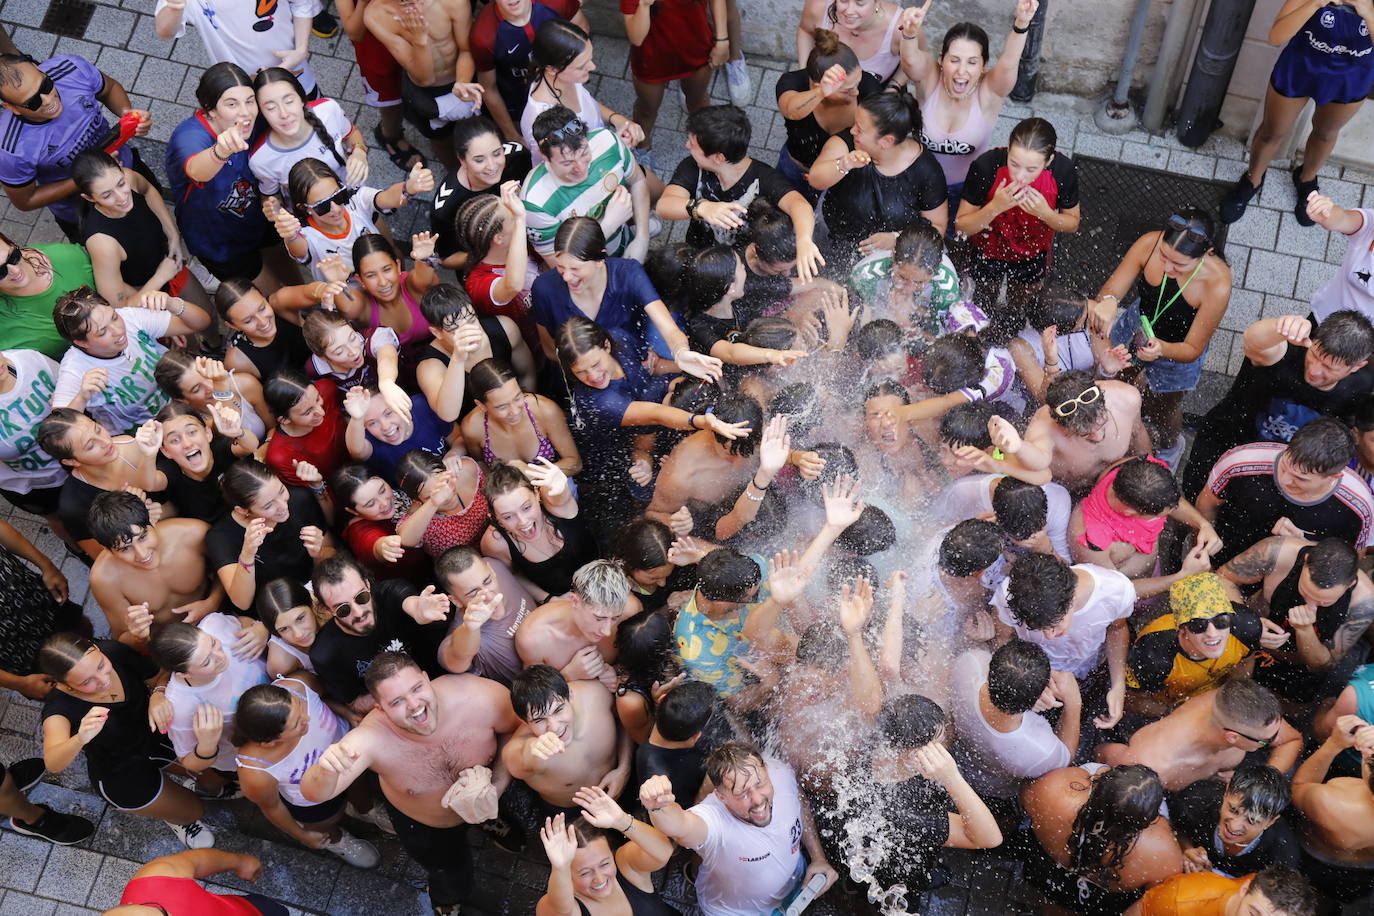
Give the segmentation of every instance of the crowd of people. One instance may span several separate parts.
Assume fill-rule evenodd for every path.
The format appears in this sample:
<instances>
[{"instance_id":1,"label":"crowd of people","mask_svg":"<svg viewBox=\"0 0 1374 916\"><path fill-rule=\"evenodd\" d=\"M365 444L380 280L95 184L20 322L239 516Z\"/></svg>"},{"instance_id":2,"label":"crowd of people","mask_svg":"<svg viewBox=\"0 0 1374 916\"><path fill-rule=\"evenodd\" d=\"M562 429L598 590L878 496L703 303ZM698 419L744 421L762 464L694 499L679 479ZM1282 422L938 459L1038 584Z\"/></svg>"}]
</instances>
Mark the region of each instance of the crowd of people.
<instances>
[{"instance_id":1,"label":"crowd of people","mask_svg":"<svg viewBox=\"0 0 1374 916\"><path fill-rule=\"evenodd\" d=\"M735 0L621 0L636 96L633 112L614 112L587 91L596 51L577 0L346 0L336 7L379 121L373 136L398 173L373 174L363 131L315 85L307 39L337 26L314 0L256 6L158 0L155 25L164 39L195 25L213 62L196 87L197 112L171 132L164 190L129 143L152 124L117 81L77 55L0 54L0 181L15 207L49 210L70 242L27 246L0 234L0 496L43 522L89 568L101 639L52 558L0 522L0 685L41 702L42 759L4 762L0 807L15 831L68 845L91 837L90 821L28 800L28 789L83 757L91 785L113 809L163 822L189 849L141 868L114 913L285 913L264 896L213 898L195 879L284 866L215 849L204 806L246 796L285 838L367 870L381 857L361 832L393 833L425 874L435 914L481 913L470 835L547 858L549 879L536 916L664 916L660 872L676 859L706 916L793 913L820 895L858 912L905 912L946 880L945 847L1014 859L1047 913L1312 916L1374 893L1374 588L1362 560L1374 537L1374 213L1322 196L1315 179L1339 130L1374 85L1371 0L1286 0L1269 38L1284 45L1249 170L1213 214L1183 207L1135 241L1095 291L1054 282L1055 238L1080 226L1079 179L1049 120L1031 116L991 143L1039 2L1008 2L1009 31L994 61L987 31L971 21L928 35L927 11L882 0L806 0L797 33L797 67L776 80L787 139L776 165L755 158ZM1298 222L1349 237L1348 254L1303 313L1263 317L1244 330L1244 366L1187 445L1182 410L1233 292L1219 225L1239 218L1306 98L1320 106L1296 181ZM686 98L686 150L650 150L668 83ZM387 217L432 195L431 229L397 239ZM708 104L712 70L723 68L733 104Z\"/></svg>"}]
</instances>

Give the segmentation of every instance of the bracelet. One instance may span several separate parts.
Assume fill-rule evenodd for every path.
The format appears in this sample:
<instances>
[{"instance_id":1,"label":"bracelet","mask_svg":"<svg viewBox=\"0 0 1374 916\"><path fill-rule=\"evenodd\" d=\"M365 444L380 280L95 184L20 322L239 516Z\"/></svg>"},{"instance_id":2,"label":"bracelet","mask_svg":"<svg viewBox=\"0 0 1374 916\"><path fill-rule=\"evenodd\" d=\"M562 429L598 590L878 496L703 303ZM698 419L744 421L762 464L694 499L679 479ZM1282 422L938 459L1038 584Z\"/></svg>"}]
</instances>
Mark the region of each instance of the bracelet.
<instances>
[{"instance_id":1,"label":"bracelet","mask_svg":"<svg viewBox=\"0 0 1374 916\"><path fill-rule=\"evenodd\" d=\"M850 170L842 165L843 157L836 157L834 161L835 168L842 176L848 174Z\"/></svg>"},{"instance_id":2,"label":"bracelet","mask_svg":"<svg viewBox=\"0 0 1374 916\"><path fill-rule=\"evenodd\" d=\"M702 429L696 425L696 420L703 415L699 413L694 413L689 416L689 428L696 430Z\"/></svg>"},{"instance_id":3,"label":"bracelet","mask_svg":"<svg viewBox=\"0 0 1374 916\"><path fill-rule=\"evenodd\" d=\"M221 163L225 163L229 162L233 155L227 158L219 156L215 146L209 147L209 149L216 160L217 160Z\"/></svg>"},{"instance_id":4,"label":"bracelet","mask_svg":"<svg viewBox=\"0 0 1374 916\"><path fill-rule=\"evenodd\" d=\"M1014 22L1013 24L1012 31L1016 34L1025 34L1029 31L1031 27L1029 24L1024 27L1018 27Z\"/></svg>"},{"instance_id":5,"label":"bracelet","mask_svg":"<svg viewBox=\"0 0 1374 916\"><path fill-rule=\"evenodd\" d=\"M218 754L218 749L210 755L208 756L201 755L197 746L193 749L193 753L196 758L202 760L213 760L217 758Z\"/></svg>"},{"instance_id":6,"label":"bracelet","mask_svg":"<svg viewBox=\"0 0 1374 916\"><path fill-rule=\"evenodd\" d=\"M256 562L256 557L250 562L246 563L241 559L238 561L238 565L246 569L251 570L255 568Z\"/></svg>"},{"instance_id":7,"label":"bracelet","mask_svg":"<svg viewBox=\"0 0 1374 916\"><path fill-rule=\"evenodd\" d=\"M154 693L161 692L165 693L166 689L166 685L159 685L154 687L152 691Z\"/></svg>"},{"instance_id":8,"label":"bracelet","mask_svg":"<svg viewBox=\"0 0 1374 916\"><path fill-rule=\"evenodd\" d=\"M400 190L401 198L398 207L403 207L411 200L411 196L404 182L401 182L401 192Z\"/></svg>"},{"instance_id":9,"label":"bracelet","mask_svg":"<svg viewBox=\"0 0 1374 916\"><path fill-rule=\"evenodd\" d=\"M757 484L756 477L752 477L750 482L754 487L760 491L765 491L768 489L768 485L761 485Z\"/></svg>"},{"instance_id":10,"label":"bracelet","mask_svg":"<svg viewBox=\"0 0 1374 916\"><path fill-rule=\"evenodd\" d=\"M442 259L436 255L432 254L420 260L428 265L432 268L437 270L442 264Z\"/></svg>"},{"instance_id":11,"label":"bracelet","mask_svg":"<svg viewBox=\"0 0 1374 916\"><path fill-rule=\"evenodd\" d=\"M743 495L747 497L750 500L756 502L762 502L766 496L762 494L756 496L749 492L747 487Z\"/></svg>"},{"instance_id":12,"label":"bracelet","mask_svg":"<svg viewBox=\"0 0 1374 916\"><path fill-rule=\"evenodd\" d=\"M626 833L633 829L638 822L632 815L626 815L629 817L629 821L626 827L619 830L619 832Z\"/></svg>"},{"instance_id":13,"label":"bracelet","mask_svg":"<svg viewBox=\"0 0 1374 916\"><path fill-rule=\"evenodd\" d=\"M728 42L730 38L726 37L724 38L715 38L714 43Z\"/></svg>"},{"instance_id":14,"label":"bracelet","mask_svg":"<svg viewBox=\"0 0 1374 916\"><path fill-rule=\"evenodd\" d=\"M171 311L170 307L167 311L175 317L181 317L184 313L186 309L186 305L185 300L181 300L181 309L178 311Z\"/></svg>"},{"instance_id":15,"label":"bracelet","mask_svg":"<svg viewBox=\"0 0 1374 916\"><path fill-rule=\"evenodd\" d=\"M913 40L919 38L919 35L908 36L902 33L901 38L903 40Z\"/></svg>"},{"instance_id":16,"label":"bracelet","mask_svg":"<svg viewBox=\"0 0 1374 916\"><path fill-rule=\"evenodd\" d=\"M1098 301L1103 301L1109 299L1120 302L1120 297L1113 294L1107 294L1098 297Z\"/></svg>"},{"instance_id":17,"label":"bracelet","mask_svg":"<svg viewBox=\"0 0 1374 916\"><path fill-rule=\"evenodd\" d=\"M301 228L297 228L293 234L285 239L284 241L289 242L295 241L301 239L303 236L303 231Z\"/></svg>"}]
</instances>

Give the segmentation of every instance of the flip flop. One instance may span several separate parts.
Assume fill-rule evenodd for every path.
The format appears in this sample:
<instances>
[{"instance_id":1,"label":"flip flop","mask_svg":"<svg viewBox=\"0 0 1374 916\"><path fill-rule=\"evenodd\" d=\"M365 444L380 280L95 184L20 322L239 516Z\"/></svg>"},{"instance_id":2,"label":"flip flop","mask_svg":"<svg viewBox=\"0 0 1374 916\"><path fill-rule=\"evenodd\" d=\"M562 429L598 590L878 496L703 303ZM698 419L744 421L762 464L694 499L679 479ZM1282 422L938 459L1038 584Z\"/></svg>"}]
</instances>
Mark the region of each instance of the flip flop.
<instances>
[{"instance_id":1,"label":"flip flop","mask_svg":"<svg viewBox=\"0 0 1374 916\"><path fill-rule=\"evenodd\" d=\"M428 166L428 160L419 150L415 148L401 135L393 137L388 137L382 134L380 124L374 127L373 135L376 141L385 151L387 156L399 169L408 174L413 167L417 160L421 165Z\"/></svg>"}]
</instances>

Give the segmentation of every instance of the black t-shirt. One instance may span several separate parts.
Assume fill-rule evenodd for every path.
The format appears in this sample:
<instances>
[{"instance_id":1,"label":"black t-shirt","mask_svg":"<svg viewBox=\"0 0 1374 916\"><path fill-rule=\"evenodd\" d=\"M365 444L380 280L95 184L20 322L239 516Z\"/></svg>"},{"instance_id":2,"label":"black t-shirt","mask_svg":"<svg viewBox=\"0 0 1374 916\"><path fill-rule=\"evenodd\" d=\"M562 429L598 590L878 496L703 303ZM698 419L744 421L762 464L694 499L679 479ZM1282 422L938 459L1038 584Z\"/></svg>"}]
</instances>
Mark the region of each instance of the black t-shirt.
<instances>
[{"instance_id":1,"label":"black t-shirt","mask_svg":"<svg viewBox=\"0 0 1374 916\"><path fill-rule=\"evenodd\" d=\"M58 515L74 540L79 541L94 538L88 523L88 514L93 500L100 494L107 491L77 478L76 474L71 474L65 480L59 493L58 506ZM157 502L163 502L166 498L163 491L148 493L149 498Z\"/></svg>"},{"instance_id":2,"label":"black t-shirt","mask_svg":"<svg viewBox=\"0 0 1374 916\"><path fill-rule=\"evenodd\" d=\"M701 314L688 319L685 330L694 350L709 355L711 348L715 343L730 339L737 332L743 331L745 325L735 318L719 318L705 314Z\"/></svg>"},{"instance_id":3,"label":"black t-shirt","mask_svg":"<svg viewBox=\"0 0 1374 916\"><path fill-rule=\"evenodd\" d=\"M235 459L232 450L232 442L223 436L213 435L210 443L211 469L204 479L198 480L191 477L174 461L162 455L157 458L158 469L166 476L167 486L161 495L173 504L181 517L200 519L212 525L228 514L229 508L224 501L219 482L223 473Z\"/></svg>"},{"instance_id":4,"label":"black t-shirt","mask_svg":"<svg viewBox=\"0 0 1374 916\"><path fill-rule=\"evenodd\" d=\"M786 137L785 152L803 166L810 167L831 135L822 128L813 113L796 120L784 119ZM811 88L810 79L805 70L795 70L783 74L778 78L775 88L775 98L779 100L784 93L793 91L806 92ZM871 73L863 72L858 88L858 98L862 99L882 90L882 82Z\"/></svg>"},{"instance_id":5,"label":"black t-shirt","mask_svg":"<svg viewBox=\"0 0 1374 916\"><path fill-rule=\"evenodd\" d=\"M473 191L462 184L458 179L456 171L448 175L436 191L430 216L431 231L437 235L436 254L443 259L456 253L459 249L455 224L457 212L464 202L481 194L499 195L500 184L511 180L522 181L532 168L531 155L522 144L507 141L503 145L506 155L506 165L499 182L490 188L480 191ZM485 255L484 251L475 255L474 263Z\"/></svg>"},{"instance_id":6,"label":"black t-shirt","mask_svg":"<svg viewBox=\"0 0 1374 916\"><path fill-rule=\"evenodd\" d=\"M706 758L709 752L700 739L694 746L687 748L667 748L658 746L646 741L638 747L635 758L637 777L641 782L653 775L665 775L669 777L674 795L682 805L690 806L694 802L706 776Z\"/></svg>"},{"instance_id":7,"label":"black t-shirt","mask_svg":"<svg viewBox=\"0 0 1374 916\"><path fill-rule=\"evenodd\" d=\"M415 585L400 579L385 579L371 584L376 625L370 633L361 636L347 633L333 621L320 628L309 654L326 697L344 704L350 703L365 692L363 676L372 660L395 641L432 677L444 673L437 664L437 649L448 629L446 621L420 626L401 608L404 600L420 593Z\"/></svg>"},{"instance_id":8,"label":"black t-shirt","mask_svg":"<svg viewBox=\"0 0 1374 916\"><path fill-rule=\"evenodd\" d=\"M689 155L676 168L668 184L685 188L691 197L709 201L737 203L746 208L756 199L761 197L777 205L786 194L795 190L789 181L773 167L754 159L739 180L728 189L721 186L719 176L700 169ZM719 244L732 246L739 231L711 226L704 221L692 219L689 223L686 234L686 242L694 248L702 249Z\"/></svg>"},{"instance_id":9,"label":"black t-shirt","mask_svg":"<svg viewBox=\"0 0 1374 916\"><path fill-rule=\"evenodd\" d=\"M1262 626L1258 614L1234 602L1232 622L1224 652L1220 658L1195 660L1184 653L1178 642L1178 629L1174 626L1172 614L1151 621L1132 644L1128 656L1128 679L1132 687L1151 693L1157 693L1166 689L1181 696L1191 696L1206 686L1214 684L1241 660L1258 647Z\"/></svg>"},{"instance_id":10,"label":"black t-shirt","mask_svg":"<svg viewBox=\"0 0 1374 916\"><path fill-rule=\"evenodd\" d=\"M903 171L895 175L884 175L872 164L852 170L827 192L822 205L830 237L831 250L846 264L858 259L858 242L876 232L898 232L910 225L921 213L945 206L947 202L947 187L942 169L934 154L924 147L920 155ZM841 135L851 150L855 147L850 131Z\"/></svg>"},{"instance_id":11,"label":"black t-shirt","mask_svg":"<svg viewBox=\"0 0 1374 916\"><path fill-rule=\"evenodd\" d=\"M949 793L938 784L921 776L899 783L876 783L874 797L879 810L887 820L890 828L887 835L894 840L877 872L886 887L901 881L909 890L918 891L931 886L931 872L939 865L940 851L949 839L949 814L957 810Z\"/></svg>"},{"instance_id":12,"label":"black t-shirt","mask_svg":"<svg viewBox=\"0 0 1374 916\"><path fill-rule=\"evenodd\" d=\"M970 165L962 192L962 199L981 207L990 199L998 170L1007 165L1008 151L1006 147L986 151L975 159ZM1048 167L1050 176L1057 187L1056 209L1067 210L1079 205L1079 186L1076 168L1068 155L1056 154Z\"/></svg>"},{"instance_id":13,"label":"black t-shirt","mask_svg":"<svg viewBox=\"0 0 1374 916\"><path fill-rule=\"evenodd\" d=\"M1300 851L1294 832L1282 818L1265 830L1257 839L1254 848L1236 855L1226 855L1222 850L1218 835L1220 816L1226 790L1225 784L1212 779L1198 781L1169 796L1170 821L1176 832L1192 845L1206 850L1213 869L1233 877L1245 876L1275 865L1299 868Z\"/></svg>"},{"instance_id":14,"label":"black t-shirt","mask_svg":"<svg viewBox=\"0 0 1374 916\"><path fill-rule=\"evenodd\" d=\"M288 577L304 581L309 580L314 563L300 539L300 529L312 525L326 532L329 527L316 499L308 488L287 486L289 514L288 520L279 524L268 533L257 553L255 579L259 586L275 578ZM213 571L238 563L246 530L230 513L226 514L212 525L206 536L206 552Z\"/></svg>"},{"instance_id":15,"label":"black t-shirt","mask_svg":"<svg viewBox=\"0 0 1374 916\"><path fill-rule=\"evenodd\" d=\"M62 716L68 721L72 734L76 734L83 717L95 706L107 707L110 712L104 727L84 748L91 780L114 781L127 769L144 765L160 744L147 724L149 690L144 682L158 673L158 668L150 659L113 640L98 640L96 644L109 660L126 696L122 703L89 702L55 687L44 701L42 717Z\"/></svg>"},{"instance_id":16,"label":"black t-shirt","mask_svg":"<svg viewBox=\"0 0 1374 916\"><path fill-rule=\"evenodd\" d=\"M236 332L230 340L230 345L238 349L256 368L263 384L284 368L303 370L312 355L304 340L302 328L278 316L276 323L276 332L272 341L263 347L256 346L242 333Z\"/></svg>"}]
</instances>

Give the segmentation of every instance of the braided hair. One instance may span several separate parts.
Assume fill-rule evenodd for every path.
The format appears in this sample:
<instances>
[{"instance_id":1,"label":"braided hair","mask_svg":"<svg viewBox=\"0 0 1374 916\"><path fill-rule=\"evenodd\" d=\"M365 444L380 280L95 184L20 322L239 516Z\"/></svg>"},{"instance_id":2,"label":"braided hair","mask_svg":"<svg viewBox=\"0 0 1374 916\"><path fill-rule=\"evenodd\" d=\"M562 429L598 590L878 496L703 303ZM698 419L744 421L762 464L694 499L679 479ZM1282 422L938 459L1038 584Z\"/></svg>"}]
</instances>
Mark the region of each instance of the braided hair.
<instances>
[{"instance_id":1,"label":"braided hair","mask_svg":"<svg viewBox=\"0 0 1374 916\"><path fill-rule=\"evenodd\" d=\"M281 82L289 83L301 100L303 116L321 143L327 148L341 169L345 166L345 158L340 149L340 141L335 140L315 113L309 108L307 96L295 75L282 67L270 67L261 71L252 82L255 93L271 83Z\"/></svg>"}]
</instances>

